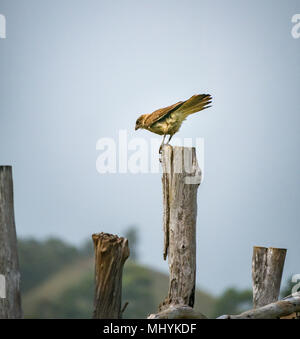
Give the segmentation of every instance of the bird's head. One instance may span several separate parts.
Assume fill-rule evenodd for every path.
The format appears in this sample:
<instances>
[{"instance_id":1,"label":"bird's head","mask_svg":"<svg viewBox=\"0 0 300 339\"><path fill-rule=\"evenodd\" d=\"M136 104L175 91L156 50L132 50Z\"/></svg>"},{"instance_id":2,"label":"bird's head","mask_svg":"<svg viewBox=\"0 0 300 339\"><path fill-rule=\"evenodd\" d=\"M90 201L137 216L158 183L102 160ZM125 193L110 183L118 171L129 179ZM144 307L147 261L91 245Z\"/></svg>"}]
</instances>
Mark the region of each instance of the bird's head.
<instances>
[{"instance_id":1,"label":"bird's head","mask_svg":"<svg viewBox=\"0 0 300 339\"><path fill-rule=\"evenodd\" d=\"M139 128L143 128L145 116L147 115L141 115L137 120L136 122L135 129L136 130L141 129Z\"/></svg>"}]
</instances>

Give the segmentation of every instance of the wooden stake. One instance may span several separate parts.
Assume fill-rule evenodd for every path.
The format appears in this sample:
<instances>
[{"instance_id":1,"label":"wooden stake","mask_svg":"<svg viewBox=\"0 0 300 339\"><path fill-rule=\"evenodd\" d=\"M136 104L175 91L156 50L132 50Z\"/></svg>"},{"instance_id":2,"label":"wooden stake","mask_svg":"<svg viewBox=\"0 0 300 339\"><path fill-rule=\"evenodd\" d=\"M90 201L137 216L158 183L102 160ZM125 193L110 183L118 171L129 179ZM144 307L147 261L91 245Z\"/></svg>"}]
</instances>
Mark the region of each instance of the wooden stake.
<instances>
[{"instance_id":1,"label":"wooden stake","mask_svg":"<svg viewBox=\"0 0 300 339\"><path fill-rule=\"evenodd\" d=\"M200 184L201 178L201 171L197 163L195 148L175 147L168 145L164 145L162 149L162 157L161 159L163 171L162 184L163 182L163 201L164 253L164 260L168 255L168 261L170 273L168 296L159 308L160 312L166 309L171 305L183 305L193 307L194 303L195 289L196 263L196 227L197 205L197 190Z\"/></svg>"},{"instance_id":2,"label":"wooden stake","mask_svg":"<svg viewBox=\"0 0 300 339\"><path fill-rule=\"evenodd\" d=\"M282 275L286 253L286 249L273 248L257 247L253 247L252 269L253 291L253 308L261 307L266 305L277 301L279 296Z\"/></svg>"},{"instance_id":3,"label":"wooden stake","mask_svg":"<svg viewBox=\"0 0 300 339\"><path fill-rule=\"evenodd\" d=\"M122 290L122 279L123 267L127 258L129 257L129 253L128 240L124 238L119 238L118 236L105 233L98 234L93 234L92 237L94 243L95 255L95 285L94 318L99 319L120 319L122 316L121 304Z\"/></svg>"},{"instance_id":4,"label":"wooden stake","mask_svg":"<svg viewBox=\"0 0 300 339\"><path fill-rule=\"evenodd\" d=\"M21 300L20 293L20 277L18 257L16 231L14 213L13 190L12 169L10 166L0 166L0 273L1 277L0 282L1 286L0 287L1 292L0 299L0 319L11 319L22 318Z\"/></svg>"}]
</instances>

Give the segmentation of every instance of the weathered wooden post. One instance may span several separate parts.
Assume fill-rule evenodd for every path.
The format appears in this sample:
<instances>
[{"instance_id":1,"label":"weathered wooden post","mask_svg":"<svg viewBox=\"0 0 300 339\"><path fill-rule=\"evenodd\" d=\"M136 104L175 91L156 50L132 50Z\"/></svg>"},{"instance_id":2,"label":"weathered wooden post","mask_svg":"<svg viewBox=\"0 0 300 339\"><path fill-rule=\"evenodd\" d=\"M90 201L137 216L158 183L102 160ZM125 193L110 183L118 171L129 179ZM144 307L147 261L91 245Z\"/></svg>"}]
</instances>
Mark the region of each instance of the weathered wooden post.
<instances>
[{"instance_id":1,"label":"weathered wooden post","mask_svg":"<svg viewBox=\"0 0 300 339\"><path fill-rule=\"evenodd\" d=\"M124 263L129 256L128 240L124 238L119 238L118 236L105 233L101 233L99 234L93 234L92 237L94 243L95 255L95 289L94 312L94 318L99 319L120 319L122 316L121 304L122 290L122 276Z\"/></svg>"},{"instance_id":2,"label":"weathered wooden post","mask_svg":"<svg viewBox=\"0 0 300 339\"><path fill-rule=\"evenodd\" d=\"M279 296L283 269L286 255L286 249L273 248L257 247L253 247L252 270L253 292L253 307L256 308L264 306L277 301Z\"/></svg>"},{"instance_id":3,"label":"weathered wooden post","mask_svg":"<svg viewBox=\"0 0 300 339\"><path fill-rule=\"evenodd\" d=\"M20 290L20 278L18 257L16 232L14 214L12 168L9 166L0 166L0 278L0 288L1 292L0 299L0 319L14 319L22 317Z\"/></svg>"},{"instance_id":4,"label":"weathered wooden post","mask_svg":"<svg viewBox=\"0 0 300 339\"><path fill-rule=\"evenodd\" d=\"M159 305L159 314L152 315L148 318L204 318L202 314L197 313L193 310L195 294L196 264L196 228L197 206L197 191L201 181L201 171L197 162L195 148L179 147L173 147L169 145L164 145L162 149L162 155L161 159L163 171L162 184L163 182L163 205L164 249L164 260L168 255L169 272L170 270L168 297Z\"/></svg>"},{"instance_id":5,"label":"weathered wooden post","mask_svg":"<svg viewBox=\"0 0 300 339\"><path fill-rule=\"evenodd\" d=\"M287 250L285 249L258 247L253 248L252 268L253 290L253 304L254 308L237 315L223 315L217 318L220 319L266 319L293 318L297 318L297 314L300 310L300 292L297 292L279 301L278 300L283 269Z\"/></svg>"}]
</instances>

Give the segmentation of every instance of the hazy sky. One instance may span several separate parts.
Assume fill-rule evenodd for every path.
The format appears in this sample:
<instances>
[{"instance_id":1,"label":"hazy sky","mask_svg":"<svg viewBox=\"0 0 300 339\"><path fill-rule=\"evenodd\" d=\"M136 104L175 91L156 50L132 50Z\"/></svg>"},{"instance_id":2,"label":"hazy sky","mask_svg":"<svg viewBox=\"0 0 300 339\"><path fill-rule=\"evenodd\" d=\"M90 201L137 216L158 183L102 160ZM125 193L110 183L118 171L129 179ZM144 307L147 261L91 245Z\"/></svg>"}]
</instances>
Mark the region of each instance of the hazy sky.
<instances>
[{"instance_id":1,"label":"hazy sky","mask_svg":"<svg viewBox=\"0 0 300 339\"><path fill-rule=\"evenodd\" d=\"M167 263L162 260L163 236L161 174L99 174L96 170L96 160L100 153L96 149L97 140L104 137L118 139L119 130L128 130L128 140L137 136L149 141L153 135L146 131L134 131L135 120L139 115L187 98L196 93L210 93L214 96L213 107L189 118L178 133L179 137L205 138L205 179L198 191L197 252L197 283L212 293L219 293L228 286L250 287L252 246L256 245L288 248L284 280L292 273L299 273L300 204L299 176L300 114L300 40L292 37L292 16L300 11L299 0L278 1L202 0L104 0L0 0L0 13L7 17L7 38L0 41L0 165L13 164L15 193L15 210L18 235L42 238L53 234L77 245L95 232L103 231L122 235L129 224L138 224L141 241L139 251L142 262L161 270L167 270Z\"/></svg>"}]
</instances>

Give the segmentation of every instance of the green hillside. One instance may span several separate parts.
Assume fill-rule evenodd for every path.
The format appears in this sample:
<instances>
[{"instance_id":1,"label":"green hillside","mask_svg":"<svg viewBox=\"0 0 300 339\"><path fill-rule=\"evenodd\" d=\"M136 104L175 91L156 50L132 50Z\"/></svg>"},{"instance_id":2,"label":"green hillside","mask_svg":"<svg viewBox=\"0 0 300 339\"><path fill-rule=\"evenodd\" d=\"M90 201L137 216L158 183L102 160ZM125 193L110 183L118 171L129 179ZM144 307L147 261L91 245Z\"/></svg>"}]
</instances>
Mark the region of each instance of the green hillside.
<instances>
[{"instance_id":1,"label":"green hillside","mask_svg":"<svg viewBox=\"0 0 300 339\"><path fill-rule=\"evenodd\" d=\"M79 260L70 265L68 265L53 275L43 283L26 293L23 298L23 305L25 317L30 318L91 318L93 309L94 280L93 269L93 258L88 258ZM129 301L129 304L123 316L125 318L144 318L150 313L156 312L159 304L167 294L168 284L168 276L144 267L129 260L125 265L123 279L123 302ZM214 299L207 294L197 291L196 296L196 308L206 315L211 315L214 307Z\"/></svg>"},{"instance_id":2,"label":"green hillside","mask_svg":"<svg viewBox=\"0 0 300 339\"><path fill-rule=\"evenodd\" d=\"M22 302L25 318L91 318L93 311L94 283L94 254L92 241L88 240L83 246L79 247L72 246L57 238L52 238L42 241L31 239L18 239L21 276ZM157 312L158 306L164 299L168 290L168 276L164 274L138 264L138 253L137 248L138 236L134 228L129 228L126 237L130 240L131 258L125 263L123 277L123 303L130 302L123 315L124 318L146 318L148 314ZM209 316L214 313L215 300L212 296L197 290L196 295L196 309Z\"/></svg>"},{"instance_id":3,"label":"green hillside","mask_svg":"<svg viewBox=\"0 0 300 339\"><path fill-rule=\"evenodd\" d=\"M82 247L76 247L56 238L51 238L43 241L32 239L18 239L19 256L20 262L22 301L25 318L91 318L93 310L94 282L94 272L93 245L90 238ZM126 234L130 244L130 258L125 264L123 278L123 305L128 300L129 304L124 313L123 318L145 318L148 314L157 312L158 306L166 297L168 289L168 275L159 272L144 266L138 263L138 233L134 227L130 227ZM230 286L217 298L198 290L196 292L195 308L209 317L216 317L223 314L236 314L252 307L252 295L251 290L240 290Z\"/></svg>"}]
</instances>

